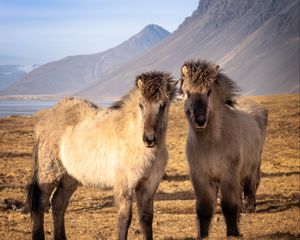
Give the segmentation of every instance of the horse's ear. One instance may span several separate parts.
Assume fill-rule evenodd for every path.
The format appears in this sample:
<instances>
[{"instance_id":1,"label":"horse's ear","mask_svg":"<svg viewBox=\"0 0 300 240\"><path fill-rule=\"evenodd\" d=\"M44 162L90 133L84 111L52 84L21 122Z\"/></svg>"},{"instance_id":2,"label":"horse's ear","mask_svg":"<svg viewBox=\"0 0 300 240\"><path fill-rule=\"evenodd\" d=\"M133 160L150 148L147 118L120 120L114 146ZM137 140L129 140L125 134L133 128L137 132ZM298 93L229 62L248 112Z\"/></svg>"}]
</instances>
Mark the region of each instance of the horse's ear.
<instances>
[{"instance_id":1,"label":"horse's ear","mask_svg":"<svg viewBox=\"0 0 300 240\"><path fill-rule=\"evenodd\" d=\"M141 89L142 88L144 84L141 78L139 78L138 80L137 78L136 84L139 89Z\"/></svg>"},{"instance_id":2,"label":"horse's ear","mask_svg":"<svg viewBox=\"0 0 300 240\"><path fill-rule=\"evenodd\" d=\"M215 74L213 75L215 75L213 79L213 83L215 81L220 71L220 67L221 66L217 65L215 67Z\"/></svg>"},{"instance_id":3,"label":"horse's ear","mask_svg":"<svg viewBox=\"0 0 300 240\"><path fill-rule=\"evenodd\" d=\"M183 76L187 76L188 72L188 68L186 64L184 64L181 69L181 72Z\"/></svg>"}]
</instances>

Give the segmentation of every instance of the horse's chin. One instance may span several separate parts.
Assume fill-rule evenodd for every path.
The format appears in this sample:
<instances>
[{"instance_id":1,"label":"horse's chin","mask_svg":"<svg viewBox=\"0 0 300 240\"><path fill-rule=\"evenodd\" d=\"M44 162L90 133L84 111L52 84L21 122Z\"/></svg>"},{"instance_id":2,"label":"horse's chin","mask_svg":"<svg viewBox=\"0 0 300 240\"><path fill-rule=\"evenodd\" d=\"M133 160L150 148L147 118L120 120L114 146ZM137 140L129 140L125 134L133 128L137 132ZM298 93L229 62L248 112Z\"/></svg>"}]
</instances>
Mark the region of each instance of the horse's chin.
<instances>
[{"instance_id":1,"label":"horse's chin","mask_svg":"<svg viewBox=\"0 0 300 240\"><path fill-rule=\"evenodd\" d=\"M197 131L202 131L206 129L207 127L207 123L206 123L203 125L193 124L193 128Z\"/></svg>"}]
</instances>

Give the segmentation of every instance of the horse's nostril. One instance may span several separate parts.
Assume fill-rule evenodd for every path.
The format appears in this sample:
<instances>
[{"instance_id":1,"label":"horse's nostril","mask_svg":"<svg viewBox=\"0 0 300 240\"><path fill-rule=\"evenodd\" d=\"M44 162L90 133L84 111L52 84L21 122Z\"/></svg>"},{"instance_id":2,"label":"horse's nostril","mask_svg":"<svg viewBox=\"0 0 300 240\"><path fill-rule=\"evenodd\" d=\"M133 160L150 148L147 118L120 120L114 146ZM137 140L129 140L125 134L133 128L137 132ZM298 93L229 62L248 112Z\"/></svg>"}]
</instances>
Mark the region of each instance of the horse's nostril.
<instances>
[{"instance_id":1,"label":"horse's nostril","mask_svg":"<svg viewBox=\"0 0 300 240\"><path fill-rule=\"evenodd\" d=\"M144 135L143 137L143 141L148 145L154 145L155 141L156 143L156 138L155 134L147 134L149 135Z\"/></svg>"},{"instance_id":2,"label":"horse's nostril","mask_svg":"<svg viewBox=\"0 0 300 240\"><path fill-rule=\"evenodd\" d=\"M203 126L205 124L206 120L205 116L201 116L197 117L197 119L195 119L196 124L199 126Z\"/></svg>"},{"instance_id":3,"label":"horse's nostril","mask_svg":"<svg viewBox=\"0 0 300 240\"><path fill-rule=\"evenodd\" d=\"M146 136L146 141L152 143L150 142L155 142L156 140L156 139L155 135L149 135L151 136Z\"/></svg>"}]
</instances>

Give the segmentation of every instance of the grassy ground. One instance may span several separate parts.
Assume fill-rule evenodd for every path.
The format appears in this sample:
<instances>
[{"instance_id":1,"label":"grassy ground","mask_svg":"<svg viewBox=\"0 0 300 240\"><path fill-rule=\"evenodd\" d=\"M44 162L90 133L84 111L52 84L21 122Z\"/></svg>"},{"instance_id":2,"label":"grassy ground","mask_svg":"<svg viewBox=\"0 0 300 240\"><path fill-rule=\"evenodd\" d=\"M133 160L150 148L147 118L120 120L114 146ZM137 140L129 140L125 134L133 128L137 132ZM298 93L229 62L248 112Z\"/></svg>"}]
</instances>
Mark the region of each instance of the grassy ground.
<instances>
[{"instance_id":1,"label":"grassy ground","mask_svg":"<svg viewBox=\"0 0 300 240\"><path fill-rule=\"evenodd\" d=\"M257 197L258 203L256 214L242 214L241 221L241 230L245 239L300 239L300 173L299 150L299 121L300 117L299 104L299 95L283 95L277 96L254 97L256 100L264 104L269 110L269 122L268 133L262 163L262 177ZM33 143L33 117L9 117L0 119L0 239L30 239L31 220L29 215L21 211L25 198L25 186L30 177L31 161L31 151ZM154 239L196 239L196 219L194 210L195 200L188 174L188 169L184 151L187 128L187 124L180 104L174 104L171 109L168 136L168 145L170 156L167 171L167 177L160 185L155 202ZM71 239L111 239L115 237L116 223L116 209L113 205L112 192L80 187L73 196L66 215L67 236ZM225 226L223 218L218 207L212 222L210 239L225 239ZM129 234L129 239L142 239L134 204L134 215ZM47 213L45 221L46 239L51 239L52 233L52 223L51 214Z\"/></svg>"}]
</instances>

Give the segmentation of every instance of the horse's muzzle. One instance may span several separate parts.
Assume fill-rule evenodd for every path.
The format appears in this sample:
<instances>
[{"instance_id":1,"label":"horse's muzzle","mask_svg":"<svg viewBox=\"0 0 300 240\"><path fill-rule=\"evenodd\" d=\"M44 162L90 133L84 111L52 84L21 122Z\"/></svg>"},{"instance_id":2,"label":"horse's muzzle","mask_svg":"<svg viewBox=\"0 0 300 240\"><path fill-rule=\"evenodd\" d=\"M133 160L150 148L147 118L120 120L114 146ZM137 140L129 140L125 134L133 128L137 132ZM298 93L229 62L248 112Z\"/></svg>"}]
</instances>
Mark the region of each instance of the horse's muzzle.
<instances>
[{"instance_id":1,"label":"horse's muzzle","mask_svg":"<svg viewBox=\"0 0 300 240\"><path fill-rule=\"evenodd\" d=\"M198 116L198 117L194 119L194 126L196 129L200 129L205 128L207 124L205 123L207 123L206 118L204 115L202 115Z\"/></svg>"},{"instance_id":2,"label":"horse's muzzle","mask_svg":"<svg viewBox=\"0 0 300 240\"><path fill-rule=\"evenodd\" d=\"M143 136L143 140L146 147L151 148L155 146L156 144L156 138L155 134L144 134Z\"/></svg>"}]
</instances>

